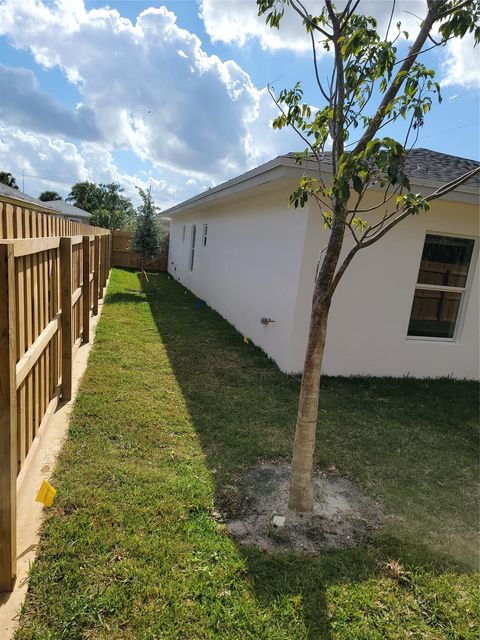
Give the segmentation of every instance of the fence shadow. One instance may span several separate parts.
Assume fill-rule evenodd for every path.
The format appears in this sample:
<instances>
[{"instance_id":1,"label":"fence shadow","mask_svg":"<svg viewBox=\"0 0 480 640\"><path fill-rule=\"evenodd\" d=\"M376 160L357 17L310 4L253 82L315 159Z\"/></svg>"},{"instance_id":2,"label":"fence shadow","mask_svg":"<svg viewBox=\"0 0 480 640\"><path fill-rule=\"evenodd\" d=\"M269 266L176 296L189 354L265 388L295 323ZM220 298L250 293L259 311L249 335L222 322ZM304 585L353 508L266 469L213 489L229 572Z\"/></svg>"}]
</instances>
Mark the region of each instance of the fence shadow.
<instances>
[{"instance_id":1,"label":"fence shadow","mask_svg":"<svg viewBox=\"0 0 480 640\"><path fill-rule=\"evenodd\" d=\"M291 451L299 387L299 378L282 374L274 363L259 349L252 345L247 345L231 325L165 274L151 274L149 284L141 280L139 285L146 294L158 330L189 411L215 482L216 498L221 510L228 510L228 486L239 469L262 460L288 460ZM406 545L400 538L379 535L374 544L351 550L332 551L316 557L297 553L265 553L238 544L238 549L246 560L249 576L259 602L272 603L280 596L301 596L305 621L311 640L329 640L331 636L327 606L328 590L333 585L365 581L384 572L386 561L393 558L408 564L440 569L449 564L448 559L432 553L420 543ZM326 386L338 384L327 379Z\"/></svg>"}]
</instances>

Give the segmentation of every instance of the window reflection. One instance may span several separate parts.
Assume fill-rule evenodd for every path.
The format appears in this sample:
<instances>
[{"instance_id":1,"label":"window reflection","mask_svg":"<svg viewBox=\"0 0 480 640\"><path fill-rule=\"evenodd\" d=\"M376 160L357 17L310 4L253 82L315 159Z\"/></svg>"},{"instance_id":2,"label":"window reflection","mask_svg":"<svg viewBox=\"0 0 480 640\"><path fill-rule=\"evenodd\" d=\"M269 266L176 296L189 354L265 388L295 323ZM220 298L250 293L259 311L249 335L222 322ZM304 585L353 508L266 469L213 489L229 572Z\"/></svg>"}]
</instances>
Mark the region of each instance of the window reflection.
<instances>
[{"instance_id":1,"label":"window reflection","mask_svg":"<svg viewBox=\"0 0 480 640\"><path fill-rule=\"evenodd\" d=\"M457 320L462 299L465 289L475 241L465 238L458 238L428 234L424 245L408 330L408 336L443 338L453 339Z\"/></svg>"}]
</instances>

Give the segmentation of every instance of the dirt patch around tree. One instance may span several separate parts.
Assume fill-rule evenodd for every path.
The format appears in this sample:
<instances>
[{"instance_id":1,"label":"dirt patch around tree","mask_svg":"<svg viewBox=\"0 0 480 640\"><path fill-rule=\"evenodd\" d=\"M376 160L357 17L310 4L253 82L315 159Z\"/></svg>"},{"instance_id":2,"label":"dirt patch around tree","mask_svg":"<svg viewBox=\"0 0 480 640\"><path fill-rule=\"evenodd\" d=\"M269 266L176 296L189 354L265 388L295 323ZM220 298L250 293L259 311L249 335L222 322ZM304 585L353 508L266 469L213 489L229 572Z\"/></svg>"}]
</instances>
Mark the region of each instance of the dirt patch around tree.
<instances>
[{"instance_id":1,"label":"dirt patch around tree","mask_svg":"<svg viewBox=\"0 0 480 640\"><path fill-rule=\"evenodd\" d=\"M382 507L370 498L352 482L339 476L333 471L317 471L314 478L314 508L312 513L300 514L290 511L287 505L290 468L288 464L263 463L243 472L232 485L224 487L221 498L227 520L227 530L239 543L255 546L263 550L293 550L316 553L329 549L352 548L367 541L382 522Z\"/></svg>"}]
</instances>

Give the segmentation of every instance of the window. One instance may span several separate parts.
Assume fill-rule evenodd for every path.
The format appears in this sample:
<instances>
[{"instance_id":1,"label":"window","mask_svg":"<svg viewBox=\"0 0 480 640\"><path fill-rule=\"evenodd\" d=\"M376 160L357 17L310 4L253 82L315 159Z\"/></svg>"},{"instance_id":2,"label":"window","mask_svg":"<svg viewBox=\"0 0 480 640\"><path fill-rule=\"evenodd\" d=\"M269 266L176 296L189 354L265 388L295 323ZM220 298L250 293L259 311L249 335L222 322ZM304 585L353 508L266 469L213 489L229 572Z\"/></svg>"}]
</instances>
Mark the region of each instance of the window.
<instances>
[{"instance_id":1,"label":"window","mask_svg":"<svg viewBox=\"0 0 480 640\"><path fill-rule=\"evenodd\" d=\"M453 339L461 305L465 292L469 268L472 257L474 245L474 240L470 239L427 234L423 250L408 330L408 336Z\"/></svg>"},{"instance_id":2,"label":"window","mask_svg":"<svg viewBox=\"0 0 480 640\"><path fill-rule=\"evenodd\" d=\"M186 242L185 241L186 231L186 227L184 224L182 227L182 243Z\"/></svg>"},{"instance_id":3,"label":"window","mask_svg":"<svg viewBox=\"0 0 480 640\"><path fill-rule=\"evenodd\" d=\"M189 270L193 272L194 260L195 249L196 235L196 225L192 225L191 234L190 255Z\"/></svg>"},{"instance_id":4,"label":"window","mask_svg":"<svg viewBox=\"0 0 480 640\"><path fill-rule=\"evenodd\" d=\"M204 247L207 245L208 224L204 224L203 227L203 232L202 243Z\"/></svg>"}]
</instances>

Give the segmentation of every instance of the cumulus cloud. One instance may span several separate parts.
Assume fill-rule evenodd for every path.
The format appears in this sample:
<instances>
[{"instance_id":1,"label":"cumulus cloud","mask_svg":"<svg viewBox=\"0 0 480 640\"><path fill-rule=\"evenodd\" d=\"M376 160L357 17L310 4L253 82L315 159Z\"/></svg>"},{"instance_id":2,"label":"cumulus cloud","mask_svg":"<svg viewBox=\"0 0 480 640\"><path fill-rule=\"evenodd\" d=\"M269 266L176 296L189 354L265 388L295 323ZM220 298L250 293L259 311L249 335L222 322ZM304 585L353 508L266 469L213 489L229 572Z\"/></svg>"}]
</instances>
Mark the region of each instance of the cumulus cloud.
<instances>
[{"instance_id":1,"label":"cumulus cloud","mask_svg":"<svg viewBox=\"0 0 480 640\"><path fill-rule=\"evenodd\" d=\"M80 91L86 108L94 111L97 125L109 150L131 149L142 160L150 161L159 167L177 169L189 176L218 180L231 176L290 147L292 138L287 134L272 135L267 129L276 112L265 91L255 87L247 73L233 60L225 61L205 53L197 36L179 27L174 14L163 7L148 9L140 13L135 23L123 17L115 9L105 8L87 10L81 0L58 0L52 5L33 0L6 0L0 7L0 33L9 36L14 46L30 50L38 63L48 68L59 66Z\"/></svg>"},{"instance_id":2,"label":"cumulus cloud","mask_svg":"<svg viewBox=\"0 0 480 640\"><path fill-rule=\"evenodd\" d=\"M44 189L50 189L65 192L65 183L71 184L88 178L89 172L88 167L75 145L58 138L26 132L16 127L6 127L0 126L0 157L2 161L2 169L10 171L17 179L18 184L23 171L27 176L27 183L30 176L37 176L48 179L52 177L56 178L46 182L35 182L35 189L39 186L38 192ZM26 191L32 195L39 195L35 192Z\"/></svg>"},{"instance_id":3,"label":"cumulus cloud","mask_svg":"<svg viewBox=\"0 0 480 640\"><path fill-rule=\"evenodd\" d=\"M16 125L29 130L62 135L72 138L91 140L99 139L101 135L95 121L95 115L93 110L83 105L79 105L73 112L61 105L53 96L39 89L38 83L32 71L27 69L10 67L0 64L0 120L11 125Z\"/></svg>"},{"instance_id":4,"label":"cumulus cloud","mask_svg":"<svg viewBox=\"0 0 480 640\"><path fill-rule=\"evenodd\" d=\"M25 131L17 127L0 126L0 169L9 171L15 176L20 187L23 171L25 175L25 189L28 194L36 196L45 189L57 190L63 197L69 194L71 185L79 181L88 180L100 183L117 182L125 188L125 194L135 202L139 200L136 187L147 188L151 187L153 197L158 205L164 210L180 201L189 197L198 191L196 180L186 181L181 173L171 169L160 170L150 165L140 171L131 174L120 171L113 154L100 144L92 142L77 144L65 141L57 137Z\"/></svg>"},{"instance_id":5,"label":"cumulus cloud","mask_svg":"<svg viewBox=\"0 0 480 640\"><path fill-rule=\"evenodd\" d=\"M309 52L311 48L310 40L299 17L290 7L286 6L280 29L272 29L265 24L265 17L257 15L256 0L200 0L199 13L206 30L213 42L221 42L242 47L250 41L257 41L263 49L273 51L285 50L300 53ZM444 86L456 85L471 88L480 87L480 47L474 48L473 36L469 36L461 40L454 39L439 51L443 75L441 79ZM397 0L394 7L394 13L389 34L393 38L397 33L396 23L401 21L401 29L408 31L410 39L415 36L427 11L426 0ZM386 34L391 15L392 0L362 0L357 10L365 15L371 15L377 18L379 33ZM302 3L312 15L318 14L320 0L306 0ZM346 4L341 0L335 4L339 9ZM320 46L318 52L320 56L325 53Z\"/></svg>"},{"instance_id":6,"label":"cumulus cloud","mask_svg":"<svg viewBox=\"0 0 480 640\"><path fill-rule=\"evenodd\" d=\"M258 16L257 0L200 0L199 14L212 41L244 46L249 40L257 40L264 49L273 50L286 50L302 52L311 50L310 39L299 17L290 7L286 6L280 29L272 29L265 24L265 16ZM413 32L418 28L419 22L415 15L422 17L426 12L426 0L398 0L395 4L395 10L392 29L390 35L396 35L396 22L402 21L402 29ZM364 0L357 10L366 15L371 15L377 18L380 33L386 33L392 7L392 3L384 0ZM319 0L305 0L304 5L313 16L319 13ZM335 3L339 9L346 3L341 0Z\"/></svg>"},{"instance_id":7,"label":"cumulus cloud","mask_svg":"<svg viewBox=\"0 0 480 640\"><path fill-rule=\"evenodd\" d=\"M442 66L444 76L442 80L442 86L446 86L459 85L468 88L476 88L480 87L480 47L474 47L474 40L473 35L468 35L461 40L455 39L447 44L446 51L445 60Z\"/></svg>"}]
</instances>

